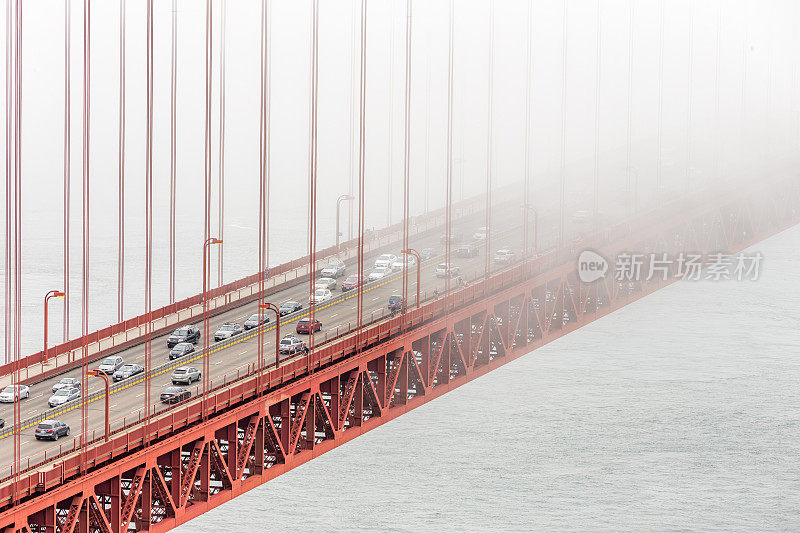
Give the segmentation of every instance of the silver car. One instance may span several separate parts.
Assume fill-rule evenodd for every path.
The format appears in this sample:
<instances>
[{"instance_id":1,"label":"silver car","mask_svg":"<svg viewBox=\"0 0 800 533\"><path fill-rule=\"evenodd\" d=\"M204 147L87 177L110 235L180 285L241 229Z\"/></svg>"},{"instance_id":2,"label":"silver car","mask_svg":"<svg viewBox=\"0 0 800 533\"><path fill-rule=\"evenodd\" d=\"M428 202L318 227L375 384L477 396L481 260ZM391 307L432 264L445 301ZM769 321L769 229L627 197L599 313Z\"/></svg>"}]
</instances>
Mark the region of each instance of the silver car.
<instances>
[{"instance_id":1,"label":"silver car","mask_svg":"<svg viewBox=\"0 0 800 533\"><path fill-rule=\"evenodd\" d=\"M79 389L75 388L63 388L55 392L49 399L47 404L51 407L55 407L66 403L73 400L79 399L81 395Z\"/></svg>"},{"instance_id":2,"label":"silver car","mask_svg":"<svg viewBox=\"0 0 800 533\"><path fill-rule=\"evenodd\" d=\"M76 378L62 378L58 383L54 384L52 388L52 392L54 393L60 389L65 388L76 388L80 389L81 385L80 380Z\"/></svg>"},{"instance_id":3,"label":"silver car","mask_svg":"<svg viewBox=\"0 0 800 533\"><path fill-rule=\"evenodd\" d=\"M315 281L315 289L322 289L335 290L337 286L337 282L334 278L324 277Z\"/></svg>"},{"instance_id":4,"label":"silver car","mask_svg":"<svg viewBox=\"0 0 800 533\"><path fill-rule=\"evenodd\" d=\"M244 323L244 329L247 330L255 328L259 326L259 314L252 314ZM266 315L262 315L260 318L260 323L263 324L270 322L270 317Z\"/></svg>"},{"instance_id":5,"label":"silver car","mask_svg":"<svg viewBox=\"0 0 800 533\"><path fill-rule=\"evenodd\" d=\"M103 360L101 364L97 370L104 373L108 375L113 375L119 368L123 366L124 362L122 356L110 356Z\"/></svg>"},{"instance_id":6,"label":"silver car","mask_svg":"<svg viewBox=\"0 0 800 533\"><path fill-rule=\"evenodd\" d=\"M14 401L28 398L30 394L30 390L28 386L24 385L17 385L15 390L15 386L6 386L0 393L0 402L5 403L13 403Z\"/></svg>"},{"instance_id":7,"label":"silver car","mask_svg":"<svg viewBox=\"0 0 800 533\"><path fill-rule=\"evenodd\" d=\"M57 440L62 436L68 436L70 432L70 427L65 423L54 420L44 420L40 422L35 430L35 436L36 440L48 439L53 440Z\"/></svg>"},{"instance_id":8,"label":"silver car","mask_svg":"<svg viewBox=\"0 0 800 533\"><path fill-rule=\"evenodd\" d=\"M144 372L144 367L138 364L128 363L119 368L113 375L113 381L115 382L123 380Z\"/></svg>"},{"instance_id":9,"label":"silver car","mask_svg":"<svg viewBox=\"0 0 800 533\"><path fill-rule=\"evenodd\" d=\"M171 376L171 378L173 385L184 384L190 384L201 379L201 372L197 368L191 367L179 367L174 370Z\"/></svg>"}]
</instances>

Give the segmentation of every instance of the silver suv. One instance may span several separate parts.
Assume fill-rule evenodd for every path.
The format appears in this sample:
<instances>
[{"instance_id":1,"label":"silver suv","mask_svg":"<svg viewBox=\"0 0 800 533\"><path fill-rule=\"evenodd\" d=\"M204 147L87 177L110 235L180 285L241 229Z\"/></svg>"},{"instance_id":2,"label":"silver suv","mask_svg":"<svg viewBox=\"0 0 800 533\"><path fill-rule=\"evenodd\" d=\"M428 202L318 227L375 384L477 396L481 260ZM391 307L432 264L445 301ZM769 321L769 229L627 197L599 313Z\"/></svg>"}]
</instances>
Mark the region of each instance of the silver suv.
<instances>
[{"instance_id":1,"label":"silver suv","mask_svg":"<svg viewBox=\"0 0 800 533\"><path fill-rule=\"evenodd\" d=\"M104 359L100 365L97 370L104 373L108 375L113 375L119 368L123 366L124 362L122 356L111 356Z\"/></svg>"},{"instance_id":2,"label":"silver suv","mask_svg":"<svg viewBox=\"0 0 800 533\"><path fill-rule=\"evenodd\" d=\"M201 377L201 372L197 368L191 367L179 367L174 370L171 376L171 378L173 385L184 384L191 384L192 382L199 381Z\"/></svg>"}]
</instances>

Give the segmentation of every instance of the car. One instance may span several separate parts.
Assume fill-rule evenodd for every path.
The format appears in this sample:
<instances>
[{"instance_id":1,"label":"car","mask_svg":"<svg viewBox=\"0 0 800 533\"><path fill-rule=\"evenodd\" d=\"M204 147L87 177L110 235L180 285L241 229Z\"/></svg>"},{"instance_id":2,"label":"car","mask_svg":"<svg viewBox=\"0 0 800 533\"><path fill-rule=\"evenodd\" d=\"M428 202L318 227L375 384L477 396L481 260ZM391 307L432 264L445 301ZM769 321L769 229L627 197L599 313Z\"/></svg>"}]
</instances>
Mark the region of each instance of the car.
<instances>
[{"instance_id":1,"label":"car","mask_svg":"<svg viewBox=\"0 0 800 533\"><path fill-rule=\"evenodd\" d=\"M345 281L342 283L341 288L342 292L346 292L351 290L356 289L364 284L362 277L354 274L347 277Z\"/></svg>"},{"instance_id":2,"label":"car","mask_svg":"<svg viewBox=\"0 0 800 533\"><path fill-rule=\"evenodd\" d=\"M319 304L331 300L333 296L330 290L321 288L317 288L313 294L310 299L310 303Z\"/></svg>"},{"instance_id":3,"label":"car","mask_svg":"<svg viewBox=\"0 0 800 533\"><path fill-rule=\"evenodd\" d=\"M322 323L318 320L314 318L313 327L311 323L310 318L306 317L299 320L296 326L296 333L304 333L308 334L312 332L320 331L322 327Z\"/></svg>"},{"instance_id":4,"label":"car","mask_svg":"<svg viewBox=\"0 0 800 533\"><path fill-rule=\"evenodd\" d=\"M457 247L454 251L455 255L459 257L466 258L477 257L478 253L477 247L471 244L465 244Z\"/></svg>"},{"instance_id":5,"label":"car","mask_svg":"<svg viewBox=\"0 0 800 533\"><path fill-rule=\"evenodd\" d=\"M79 389L75 388L62 388L57 391L50 397L48 401L48 405L52 408L57 406L62 405L70 401L80 398L81 394Z\"/></svg>"},{"instance_id":6,"label":"car","mask_svg":"<svg viewBox=\"0 0 800 533\"><path fill-rule=\"evenodd\" d=\"M186 389L181 387L177 387L173 386L166 389L160 394L160 402L167 404L172 404L181 402L190 398L192 393Z\"/></svg>"},{"instance_id":7,"label":"car","mask_svg":"<svg viewBox=\"0 0 800 533\"><path fill-rule=\"evenodd\" d=\"M70 432L70 427L65 423L55 420L42 420L37 426L34 433L36 440L50 439L56 441L62 436L68 436Z\"/></svg>"},{"instance_id":8,"label":"car","mask_svg":"<svg viewBox=\"0 0 800 533\"><path fill-rule=\"evenodd\" d=\"M124 365L118 370L113 374L113 381L117 382L131 377L144 372L144 367L137 364L129 363Z\"/></svg>"},{"instance_id":9,"label":"car","mask_svg":"<svg viewBox=\"0 0 800 533\"><path fill-rule=\"evenodd\" d=\"M482 241L486 239L487 235L487 228L485 227L479 227L473 235L473 239L477 241Z\"/></svg>"},{"instance_id":10,"label":"car","mask_svg":"<svg viewBox=\"0 0 800 533\"><path fill-rule=\"evenodd\" d=\"M391 266L392 271L402 271L405 266L405 262L403 257L399 257ZM407 263L409 268L415 267L417 262L415 257L410 254L407 258Z\"/></svg>"},{"instance_id":11,"label":"car","mask_svg":"<svg viewBox=\"0 0 800 533\"><path fill-rule=\"evenodd\" d=\"M242 326L237 323L225 323L215 332L214 337L215 342L229 339L234 336L242 333L243 331Z\"/></svg>"},{"instance_id":12,"label":"car","mask_svg":"<svg viewBox=\"0 0 800 533\"><path fill-rule=\"evenodd\" d=\"M336 259L332 259L321 271L321 275L325 277L334 278L343 277L346 273L346 265L341 261Z\"/></svg>"},{"instance_id":13,"label":"car","mask_svg":"<svg viewBox=\"0 0 800 533\"><path fill-rule=\"evenodd\" d=\"M303 306L300 302L294 301L285 301L279 308L279 312L280 316L283 316L294 313L303 308Z\"/></svg>"},{"instance_id":14,"label":"car","mask_svg":"<svg viewBox=\"0 0 800 533\"><path fill-rule=\"evenodd\" d=\"M368 279L370 281L376 281L384 278L392 273L391 269L387 267L377 267L369 274Z\"/></svg>"},{"instance_id":15,"label":"car","mask_svg":"<svg viewBox=\"0 0 800 533\"><path fill-rule=\"evenodd\" d=\"M123 358L120 356L112 356L105 358L97 369L98 371L103 373L107 375L113 375L119 368L123 366L124 362Z\"/></svg>"},{"instance_id":16,"label":"car","mask_svg":"<svg viewBox=\"0 0 800 533\"><path fill-rule=\"evenodd\" d=\"M81 389L81 383L79 379L75 378L62 378L59 382L53 385L52 390L53 393L62 388L76 388Z\"/></svg>"},{"instance_id":17,"label":"car","mask_svg":"<svg viewBox=\"0 0 800 533\"><path fill-rule=\"evenodd\" d=\"M185 367L179 367L174 370L171 376L171 380L174 386L181 383L190 384L201 379L201 372L197 368L184 366Z\"/></svg>"},{"instance_id":18,"label":"car","mask_svg":"<svg viewBox=\"0 0 800 533\"><path fill-rule=\"evenodd\" d=\"M460 274L460 267L447 263L439 263L436 268L436 277L441 278L452 277L456 276Z\"/></svg>"},{"instance_id":19,"label":"car","mask_svg":"<svg viewBox=\"0 0 800 533\"><path fill-rule=\"evenodd\" d=\"M405 302L402 297L397 295L393 295L388 299L387 309L391 312L403 312L405 307Z\"/></svg>"},{"instance_id":20,"label":"car","mask_svg":"<svg viewBox=\"0 0 800 533\"><path fill-rule=\"evenodd\" d=\"M335 290L337 286L337 282L334 278L325 277L319 279L315 281L315 289L322 289Z\"/></svg>"},{"instance_id":21,"label":"car","mask_svg":"<svg viewBox=\"0 0 800 533\"><path fill-rule=\"evenodd\" d=\"M420 256L420 258L423 262L432 258L437 254L437 250L433 248L424 248L419 252Z\"/></svg>"},{"instance_id":22,"label":"car","mask_svg":"<svg viewBox=\"0 0 800 533\"><path fill-rule=\"evenodd\" d=\"M5 425L5 420L1 418L0 419L0 429L4 427Z\"/></svg>"},{"instance_id":23,"label":"car","mask_svg":"<svg viewBox=\"0 0 800 533\"><path fill-rule=\"evenodd\" d=\"M270 317L266 315L259 316L259 314L253 314L243 323L244 330L247 330L255 328L262 324L270 323Z\"/></svg>"},{"instance_id":24,"label":"car","mask_svg":"<svg viewBox=\"0 0 800 533\"><path fill-rule=\"evenodd\" d=\"M14 386L10 385L4 388L0 393L0 402L5 403L12 403L17 400L26 399L30 397L30 388L25 385L18 385Z\"/></svg>"},{"instance_id":25,"label":"car","mask_svg":"<svg viewBox=\"0 0 800 533\"><path fill-rule=\"evenodd\" d=\"M451 244L457 244L463 241L463 236L458 232L453 232L450 236L450 240ZM448 239L447 238L447 234L443 234L440 238L440 244L446 244Z\"/></svg>"},{"instance_id":26,"label":"car","mask_svg":"<svg viewBox=\"0 0 800 533\"><path fill-rule=\"evenodd\" d=\"M179 343L172 348L169 353L169 360L171 360L185 356L195 351L194 345L190 342L182 342L184 343Z\"/></svg>"},{"instance_id":27,"label":"car","mask_svg":"<svg viewBox=\"0 0 800 533\"><path fill-rule=\"evenodd\" d=\"M513 251L505 249L500 249L502 250L497 250L493 258L493 262L497 264L509 264L515 259L515 255Z\"/></svg>"},{"instance_id":28,"label":"car","mask_svg":"<svg viewBox=\"0 0 800 533\"><path fill-rule=\"evenodd\" d=\"M375 261L374 265L376 269L381 267L390 268L393 263L397 260L397 256L393 254L381 254Z\"/></svg>"},{"instance_id":29,"label":"car","mask_svg":"<svg viewBox=\"0 0 800 533\"><path fill-rule=\"evenodd\" d=\"M196 326L192 325L188 325L177 329L168 337L167 344L168 348L172 348L178 344L184 342L189 342L196 345L200 340L201 336L200 329Z\"/></svg>"},{"instance_id":30,"label":"car","mask_svg":"<svg viewBox=\"0 0 800 533\"><path fill-rule=\"evenodd\" d=\"M306 351L306 346L305 342L298 338L293 336L288 336L280 340L279 346L279 352L282 354L294 354L300 352Z\"/></svg>"}]
</instances>

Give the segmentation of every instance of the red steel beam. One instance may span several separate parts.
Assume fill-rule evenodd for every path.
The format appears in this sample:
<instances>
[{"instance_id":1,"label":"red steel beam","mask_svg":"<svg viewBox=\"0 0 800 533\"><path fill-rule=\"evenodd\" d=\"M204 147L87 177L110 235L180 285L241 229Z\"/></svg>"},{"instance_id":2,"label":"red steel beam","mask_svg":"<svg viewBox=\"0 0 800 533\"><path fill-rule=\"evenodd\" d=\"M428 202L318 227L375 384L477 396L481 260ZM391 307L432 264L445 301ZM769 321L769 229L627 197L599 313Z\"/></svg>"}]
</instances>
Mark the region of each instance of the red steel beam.
<instances>
[{"instance_id":1,"label":"red steel beam","mask_svg":"<svg viewBox=\"0 0 800 533\"><path fill-rule=\"evenodd\" d=\"M446 303L439 298L410 313L409 329L404 331L402 318L393 318L367 329L361 337L348 337L289 362L270 373L262 391L257 388L254 374L211 392L206 422L196 401L158 415L145 427L138 425L86 450L90 470L82 478L71 455L60 459L12 484L0 485L0 529L13 525L39 530L54 514L102 529L91 509L96 494L112 524L130 524L134 530L166 531L471 380L676 281L676 276L632 283L609 280L588 287L578 279L574 250L564 249L535 260L526 261L454 293ZM612 257L619 251L662 249L668 253L690 250L735 252L799 222L800 181L794 180L761 194L725 195L669 213L663 209L606 231L591 245L606 257ZM146 434L157 436L147 448L141 445ZM21 501L12 508L12 493Z\"/></svg>"}]
</instances>

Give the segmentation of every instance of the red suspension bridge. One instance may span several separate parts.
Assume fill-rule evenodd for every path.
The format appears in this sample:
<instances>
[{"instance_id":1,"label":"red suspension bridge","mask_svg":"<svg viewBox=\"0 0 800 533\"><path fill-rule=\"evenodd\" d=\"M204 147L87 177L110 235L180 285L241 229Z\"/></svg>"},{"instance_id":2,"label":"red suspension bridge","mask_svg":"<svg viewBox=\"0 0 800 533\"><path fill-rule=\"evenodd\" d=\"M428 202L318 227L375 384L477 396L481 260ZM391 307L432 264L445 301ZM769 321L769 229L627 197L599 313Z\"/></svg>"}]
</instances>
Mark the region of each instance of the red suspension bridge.
<instances>
[{"instance_id":1,"label":"red suspension bridge","mask_svg":"<svg viewBox=\"0 0 800 533\"><path fill-rule=\"evenodd\" d=\"M176 301L176 165L177 1L172 2L170 64L169 305L153 307L154 2L146 0L145 255L144 314L125 319L124 231L126 26L124 0L120 12L118 323L90 333L89 306L92 63L92 2L83 0L82 162L82 335L48 346L46 317L43 350L23 357L21 345L22 229L22 62L23 0L7 1L6 55L6 357L0 384L12 393L9 404L0 407L5 424L0 433L0 514L0 532L166 531L457 387L680 279L677 263L667 266L663 276L618 280L613 271L589 283L580 276L578 255L588 249L607 259L635 250L645 258L640 270L647 272L656 254L733 254L800 222L800 178L763 172L758 163L745 169L750 178L723 189L698 187L683 193L666 192L659 167L655 200L645 199L631 163L629 134L624 192L601 182L597 148L588 192L591 210L566 193L566 142L568 1L565 5L560 169L551 207L533 198L530 158L532 69L532 6L528 4L524 179L502 186L493 174L493 99L503 90L493 82L495 6L489 2L488 139L484 192L455 202L454 139L455 4L447 4L446 162L444 207L423 212L412 216L413 1L403 1L404 63L402 220L377 231L367 228L367 108L368 1L355 1L353 71L360 82L354 99L353 155L350 189L337 199L336 245L318 247L318 209L320 1L310 0L308 255L269 267L271 40L271 1L261 0L259 46L258 271L224 285L222 255L218 253L217 283L211 282L211 248L224 246L226 63L219 62L219 87L213 87L215 31L226 43L226 3L205 2L205 72L202 293ZM70 39L73 8L67 0L65 14L65 285L44 298L69 297L69 247ZM217 224L213 230L212 99L219 96ZM29 404L58 390L78 393L64 401L49 399L48 409L32 409ZM340 208L349 202L346 218L354 233L340 242ZM618 202L618 214L600 216L600 202ZM183 346L166 358L153 355L165 344ZM790 157L781 152L773 164L789 164Z\"/></svg>"}]
</instances>

